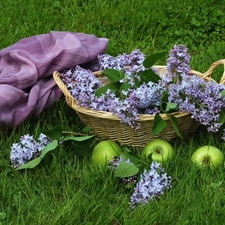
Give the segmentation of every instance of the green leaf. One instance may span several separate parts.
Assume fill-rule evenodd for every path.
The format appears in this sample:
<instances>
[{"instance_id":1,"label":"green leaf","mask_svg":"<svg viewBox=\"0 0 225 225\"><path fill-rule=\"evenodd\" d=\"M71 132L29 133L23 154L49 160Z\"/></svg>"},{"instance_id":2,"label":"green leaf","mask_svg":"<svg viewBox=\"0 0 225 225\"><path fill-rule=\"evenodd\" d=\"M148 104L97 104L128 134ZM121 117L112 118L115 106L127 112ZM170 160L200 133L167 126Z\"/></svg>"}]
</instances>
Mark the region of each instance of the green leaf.
<instances>
[{"instance_id":1,"label":"green leaf","mask_svg":"<svg viewBox=\"0 0 225 225\"><path fill-rule=\"evenodd\" d=\"M56 140L60 139L61 135L62 137L62 132L63 130L61 126L59 125L53 128L53 129L42 132L44 134L50 138L54 140Z\"/></svg>"},{"instance_id":2,"label":"green leaf","mask_svg":"<svg viewBox=\"0 0 225 225\"><path fill-rule=\"evenodd\" d=\"M91 157L93 149L91 146L93 141L79 142L74 141L72 144L72 148L74 152L75 151L76 154L83 157Z\"/></svg>"},{"instance_id":3,"label":"green leaf","mask_svg":"<svg viewBox=\"0 0 225 225\"><path fill-rule=\"evenodd\" d=\"M224 124L225 122L225 111L221 111L220 114L218 122L222 124Z\"/></svg>"},{"instance_id":4,"label":"green leaf","mask_svg":"<svg viewBox=\"0 0 225 225\"><path fill-rule=\"evenodd\" d=\"M167 113L177 111L178 108L176 103L170 103L166 102L165 105L164 109L165 108L164 112Z\"/></svg>"},{"instance_id":5,"label":"green leaf","mask_svg":"<svg viewBox=\"0 0 225 225\"><path fill-rule=\"evenodd\" d=\"M41 154L39 157L43 158L47 153L57 148L58 146L58 141L57 140L53 140L52 142L48 144L45 148L42 149Z\"/></svg>"},{"instance_id":6,"label":"green leaf","mask_svg":"<svg viewBox=\"0 0 225 225\"><path fill-rule=\"evenodd\" d=\"M170 109L177 109L177 104L175 103L169 103L171 102L167 103L167 107Z\"/></svg>"},{"instance_id":7,"label":"green leaf","mask_svg":"<svg viewBox=\"0 0 225 225\"><path fill-rule=\"evenodd\" d=\"M182 135L180 133L178 126L178 122L177 118L172 115L168 115L170 119L172 125L176 133L179 137L183 139Z\"/></svg>"},{"instance_id":8,"label":"green leaf","mask_svg":"<svg viewBox=\"0 0 225 225\"><path fill-rule=\"evenodd\" d=\"M225 90L223 90L220 92L221 96L225 96Z\"/></svg>"},{"instance_id":9,"label":"green leaf","mask_svg":"<svg viewBox=\"0 0 225 225\"><path fill-rule=\"evenodd\" d=\"M120 93L122 90L127 91L130 87L130 86L128 82L123 82L120 87Z\"/></svg>"},{"instance_id":10,"label":"green leaf","mask_svg":"<svg viewBox=\"0 0 225 225\"><path fill-rule=\"evenodd\" d=\"M104 94L108 91L106 90L110 90L113 91L116 95L117 93L120 89L120 83L118 82L115 83L110 83L105 85L98 89L95 93L96 96L99 97L103 94Z\"/></svg>"},{"instance_id":11,"label":"green leaf","mask_svg":"<svg viewBox=\"0 0 225 225\"><path fill-rule=\"evenodd\" d=\"M130 159L131 162L137 166L138 163L139 165L142 161L135 155L130 151L130 148L129 150L126 146L122 148L123 152L123 154L125 157L125 159Z\"/></svg>"},{"instance_id":12,"label":"green leaf","mask_svg":"<svg viewBox=\"0 0 225 225\"><path fill-rule=\"evenodd\" d=\"M142 84L140 80L135 77L133 78L135 86L136 87L138 87Z\"/></svg>"},{"instance_id":13,"label":"green leaf","mask_svg":"<svg viewBox=\"0 0 225 225\"><path fill-rule=\"evenodd\" d=\"M56 140L52 141L54 142L49 143L46 147L42 149L42 152L40 156L20 166L16 168L16 170L25 169L30 169L36 167L41 161L46 154L50 151L54 150L58 145L58 141Z\"/></svg>"},{"instance_id":14,"label":"green leaf","mask_svg":"<svg viewBox=\"0 0 225 225\"><path fill-rule=\"evenodd\" d=\"M86 132L85 133L90 131L92 129L88 126L85 126L82 130L82 132Z\"/></svg>"},{"instance_id":15,"label":"green leaf","mask_svg":"<svg viewBox=\"0 0 225 225\"><path fill-rule=\"evenodd\" d=\"M16 170L25 169L30 169L35 167L41 162L42 158L41 157L37 157L39 158L36 158L20 166L16 168Z\"/></svg>"},{"instance_id":16,"label":"green leaf","mask_svg":"<svg viewBox=\"0 0 225 225\"><path fill-rule=\"evenodd\" d=\"M168 53L166 52L159 52L161 53L156 53L152 55L146 57L143 63L144 67L149 68L151 68L155 63L157 61L163 57Z\"/></svg>"},{"instance_id":17,"label":"green leaf","mask_svg":"<svg viewBox=\"0 0 225 225\"><path fill-rule=\"evenodd\" d=\"M62 139L62 141L66 141L71 140L80 142L88 140L94 137L95 135L86 136L78 137L71 135L69 136L67 136Z\"/></svg>"},{"instance_id":18,"label":"green leaf","mask_svg":"<svg viewBox=\"0 0 225 225\"><path fill-rule=\"evenodd\" d=\"M138 173L139 172L139 168L134 165L127 162L122 161L117 168L115 172L115 176L117 177L121 177L121 178L125 177L129 177L134 175Z\"/></svg>"},{"instance_id":19,"label":"green leaf","mask_svg":"<svg viewBox=\"0 0 225 225\"><path fill-rule=\"evenodd\" d=\"M124 76L124 74L122 70L108 69L107 69L103 71L103 74L112 82L117 82L123 78Z\"/></svg>"},{"instance_id":20,"label":"green leaf","mask_svg":"<svg viewBox=\"0 0 225 225\"><path fill-rule=\"evenodd\" d=\"M169 94L168 95L168 90L167 90L163 92L163 95L161 101L164 102L168 102L168 98Z\"/></svg>"},{"instance_id":21,"label":"green leaf","mask_svg":"<svg viewBox=\"0 0 225 225\"><path fill-rule=\"evenodd\" d=\"M157 113L154 118L154 120L152 130L154 136L156 136L157 135L165 129L167 125L166 121L164 121L161 117L159 113Z\"/></svg>"},{"instance_id":22,"label":"green leaf","mask_svg":"<svg viewBox=\"0 0 225 225\"><path fill-rule=\"evenodd\" d=\"M151 70L146 70L141 73L140 72L141 83L145 83L143 82L147 83L151 81L155 83L158 83L159 79L160 80L162 79L158 76L160 75L155 74L155 73L154 71L150 69Z\"/></svg>"}]
</instances>

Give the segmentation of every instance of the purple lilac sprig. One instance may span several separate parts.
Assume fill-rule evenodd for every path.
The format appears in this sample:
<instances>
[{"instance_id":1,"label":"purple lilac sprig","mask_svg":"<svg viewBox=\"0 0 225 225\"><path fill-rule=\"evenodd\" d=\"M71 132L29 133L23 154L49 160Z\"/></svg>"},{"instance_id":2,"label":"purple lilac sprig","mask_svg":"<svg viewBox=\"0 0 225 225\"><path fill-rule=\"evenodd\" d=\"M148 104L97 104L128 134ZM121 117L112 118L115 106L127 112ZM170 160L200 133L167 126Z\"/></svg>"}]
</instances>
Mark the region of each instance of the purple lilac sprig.
<instances>
[{"instance_id":1,"label":"purple lilac sprig","mask_svg":"<svg viewBox=\"0 0 225 225\"><path fill-rule=\"evenodd\" d=\"M121 122L125 123L129 125L133 128L135 129L139 129L140 125L138 122L139 116L140 114L144 114L148 113L153 115L159 112L159 109L161 102L162 97L165 90L166 89L162 86L151 82L146 83L148 84L144 83L139 87L135 89L130 89L125 99L114 98L114 101L112 101L112 105L111 112L118 116L121 120Z\"/></svg>"},{"instance_id":2,"label":"purple lilac sprig","mask_svg":"<svg viewBox=\"0 0 225 225\"><path fill-rule=\"evenodd\" d=\"M219 121L221 111L225 109L225 97L220 93L225 89L225 85L218 84L212 81L210 82L205 82L202 78L195 76L190 76L183 74L182 76L182 80L180 84L171 84L169 88L169 96L168 98L169 102L176 103L178 106L180 111L183 111L191 113L191 117L197 121L201 124L207 127L207 130L214 133L218 131L222 124Z\"/></svg>"},{"instance_id":3,"label":"purple lilac sprig","mask_svg":"<svg viewBox=\"0 0 225 225\"><path fill-rule=\"evenodd\" d=\"M181 82L182 79L181 74L190 74L190 69L191 71L190 64L190 60L191 58L189 54L188 53L188 49L186 46L179 44L181 45L176 45L171 49L169 57L167 60L167 79L170 79L173 83L177 83Z\"/></svg>"},{"instance_id":4,"label":"purple lilac sprig","mask_svg":"<svg viewBox=\"0 0 225 225\"><path fill-rule=\"evenodd\" d=\"M146 84L147 83L144 83L139 87L133 90L132 91L129 96L128 98L131 104L136 106L137 108L142 109L147 109L152 108L154 109L159 107L160 106L163 93L165 91L165 87L159 85L150 81Z\"/></svg>"},{"instance_id":5,"label":"purple lilac sprig","mask_svg":"<svg viewBox=\"0 0 225 225\"><path fill-rule=\"evenodd\" d=\"M116 171L116 170L121 162L126 162L133 165L133 164L130 160L129 158L125 160L124 158L120 156L118 157L114 156L112 160L109 161L108 169L111 170ZM127 185L135 185L137 182L137 175L133 175L133 176L122 178L122 182Z\"/></svg>"},{"instance_id":6,"label":"purple lilac sprig","mask_svg":"<svg viewBox=\"0 0 225 225\"><path fill-rule=\"evenodd\" d=\"M99 70L103 70L107 69L112 68L116 70L122 70L125 72L126 78L127 79L123 79L119 82L123 83L121 82L127 81L131 87L134 87L135 85L134 79L136 78L136 79L140 80L138 73L145 70L146 69L143 65L143 61L145 60L146 55L139 50L140 49L134 49L130 54L124 53L119 55L115 57L111 56L112 55L104 54L98 55L97 59L97 63L90 68L94 71Z\"/></svg>"},{"instance_id":7,"label":"purple lilac sprig","mask_svg":"<svg viewBox=\"0 0 225 225\"><path fill-rule=\"evenodd\" d=\"M37 157L40 156L42 149L48 145L52 140L45 135L41 133L38 138L38 141L35 140L34 137L28 134L21 136L20 141L17 143L13 143L11 147L10 154L10 159L13 166L15 168L19 167L19 166L24 164Z\"/></svg>"},{"instance_id":8,"label":"purple lilac sprig","mask_svg":"<svg viewBox=\"0 0 225 225\"><path fill-rule=\"evenodd\" d=\"M117 116L120 120L122 124L123 123L128 124L131 128L138 129L139 129L140 125L137 120L139 119L139 113L138 108L134 105L132 103L129 99L123 99L115 98L113 102L112 103L112 107L113 105L111 112Z\"/></svg>"},{"instance_id":9,"label":"purple lilac sprig","mask_svg":"<svg viewBox=\"0 0 225 225\"><path fill-rule=\"evenodd\" d=\"M225 110L225 97L220 93L225 89L224 85L218 84L212 81L210 82L206 82L201 78L190 74L190 56L188 53L188 49L183 45L179 45L170 50L170 56L167 61L167 73L163 80L164 84L167 84L169 93L168 101L174 103L178 104L179 111L183 111L191 113L191 117L206 127L209 132L217 133L222 125L219 120L221 112ZM222 137L225 141L225 129Z\"/></svg>"},{"instance_id":10,"label":"purple lilac sprig","mask_svg":"<svg viewBox=\"0 0 225 225\"><path fill-rule=\"evenodd\" d=\"M143 174L140 175L140 181L137 183L133 193L130 200L130 204L131 208L135 208L139 205L145 205L151 201L160 197L165 191L170 189L172 188L171 183L171 177L167 175L164 170L159 163L155 162L152 162L151 166L150 164L150 171L144 170Z\"/></svg>"},{"instance_id":11,"label":"purple lilac sprig","mask_svg":"<svg viewBox=\"0 0 225 225\"><path fill-rule=\"evenodd\" d=\"M129 54L124 53L119 55L115 57L111 56L112 55L104 54L98 55L97 59L97 63L93 66L92 65L91 70L95 71L98 70L102 70L110 68L113 68L118 70L122 70L127 66L142 65L143 62L145 58L145 54L142 53L139 49L135 49Z\"/></svg>"},{"instance_id":12,"label":"purple lilac sprig","mask_svg":"<svg viewBox=\"0 0 225 225\"><path fill-rule=\"evenodd\" d=\"M159 107L161 103L161 99L164 91L165 90L163 86L160 86L152 82L148 82L150 83L145 84L147 83L142 84L139 88L129 90L129 92L126 98L124 99L115 98L111 106L113 106L111 112L118 116L122 122L127 124L136 130L140 128L140 125L138 121L139 117L140 114L144 114L146 113L155 115L159 111Z\"/></svg>"},{"instance_id":13,"label":"purple lilac sprig","mask_svg":"<svg viewBox=\"0 0 225 225\"><path fill-rule=\"evenodd\" d=\"M76 68L68 71L61 75L61 77L62 81L66 84L68 89L73 97L77 100L82 107L89 107L89 105L93 100L95 92L101 85L98 79L93 75L92 71L88 70L85 69L79 66L76 66Z\"/></svg>"}]
</instances>

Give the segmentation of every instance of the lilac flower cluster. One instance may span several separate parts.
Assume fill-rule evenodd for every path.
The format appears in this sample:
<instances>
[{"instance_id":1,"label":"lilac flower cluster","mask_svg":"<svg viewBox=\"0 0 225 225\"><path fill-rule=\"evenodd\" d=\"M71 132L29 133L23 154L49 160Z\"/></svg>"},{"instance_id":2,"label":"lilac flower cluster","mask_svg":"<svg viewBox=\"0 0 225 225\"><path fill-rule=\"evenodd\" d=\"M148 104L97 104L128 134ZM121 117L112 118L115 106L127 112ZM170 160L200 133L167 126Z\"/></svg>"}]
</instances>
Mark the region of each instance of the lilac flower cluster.
<instances>
[{"instance_id":1,"label":"lilac flower cluster","mask_svg":"<svg viewBox=\"0 0 225 225\"><path fill-rule=\"evenodd\" d=\"M93 100L95 92L100 86L101 85L98 79L93 75L92 71L84 69L80 66L76 66L76 68L68 71L61 75L61 77L62 81L66 84L68 89L73 97L77 100L82 107L89 107L89 104L91 104Z\"/></svg>"},{"instance_id":2,"label":"lilac flower cluster","mask_svg":"<svg viewBox=\"0 0 225 225\"><path fill-rule=\"evenodd\" d=\"M222 124L219 121L220 114L225 108L225 99L221 92L225 89L224 85L218 84L212 81L210 82L206 82L201 78L190 74L190 56L188 53L188 49L183 45L178 45L173 48L170 52L170 56L167 61L167 68L168 72L164 80L164 83L167 83L168 87L169 94L168 101L177 104L180 111L183 111L191 113L192 118L199 122L201 124L206 126L209 132L218 132Z\"/></svg>"},{"instance_id":3,"label":"lilac flower cluster","mask_svg":"<svg viewBox=\"0 0 225 225\"><path fill-rule=\"evenodd\" d=\"M183 45L176 45L171 49L169 57L167 60L167 69L169 77L168 76L166 77L172 79L170 80L176 83L180 82L181 80L182 79L180 75L183 74L189 74L191 69L190 66L190 56L188 53L188 49Z\"/></svg>"},{"instance_id":4,"label":"lilac flower cluster","mask_svg":"<svg viewBox=\"0 0 225 225\"><path fill-rule=\"evenodd\" d=\"M114 57L107 54L104 54L98 55L97 59L97 63L91 67L91 70L94 71L99 70L103 70L111 68L118 70L122 70L124 71L126 75L126 79L121 79L121 83L125 81L127 81L131 87L135 87L135 83L134 79L136 79L140 80L138 73L147 69L143 66L143 62L146 56L139 49L135 49L129 54L125 53L117 55L119 56Z\"/></svg>"},{"instance_id":5,"label":"lilac flower cluster","mask_svg":"<svg viewBox=\"0 0 225 225\"><path fill-rule=\"evenodd\" d=\"M159 107L161 103L161 99L164 91L165 90L163 87L156 84L152 82L148 82L150 83L145 84L147 83L142 84L139 88L134 89L130 89L126 98L124 99L114 98L112 105L113 106L111 112L118 116L121 120L121 122L125 123L129 125L133 128L135 129L139 129L140 125L137 121L139 117L140 114L153 114L153 115L159 112Z\"/></svg>"},{"instance_id":6,"label":"lilac flower cluster","mask_svg":"<svg viewBox=\"0 0 225 225\"><path fill-rule=\"evenodd\" d=\"M120 157L113 157L113 159L109 161L109 164L108 169L111 170L117 171L116 170L121 162L126 162L133 165L133 163L131 162L129 158L125 160L123 157L119 156ZM129 184L135 185L137 182L137 176L135 175L133 176L122 178L122 180L124 184L128 184L131 185Z\"/></svg>"},{"instance_id":7,"label":"lilac flower cluster","mask_svg":"<svg viewBox=\"0 0 225 225\"><path fill-rule=\"evenodd\" d=\"M98 55L97 59L98 61L91 69L94 71L98 70L102 70L110 68L113 68L117 70L123 70L125 67L130 66L138 65L142 65L143 62L145 58L145 54L143 54L139 49L135 49L137 50L133 50L130 54L123 53L125 54L119 54L118 56L114 57L110 55L106 54L104 54Z\"/></svg>"},{"instance_id":8,"label":"lilac flower cluster","mask_svg":"<svg viewBox=\"0 0 225 225\"><path fill-rule=\"evenodd\" d=\"M10 159L12 164L14 168L16 168L28 162L36 157L40 156L42 149L48 144L52 141L52 140L45 135L41 133L38 138L38 142L34 140L33 136L32 136L28 134L21 136L20 141L17 143L13 143L11 147L10 154Z\"/></svg>"},{"instance_id":9,"label":"lilac flower cluster","mask_svg":"<svg viewBox=\"0 0 225 225\"><path fill-rule=\"evenodd\" d=\"M160 198L161 195L167 190L172 188L171 183L171 177L167 175L168 174L164 172L164 170L160 165L160 164L156 162L152 162L150 166L150 170L148 171L145 170L143 174L140 175L140 180L136 185L134 189L134 193L132 194L130 204L133 209L139 205L145 205L152 200L156 198Z\"/></svg>"},{"instance_id":10,"label":"lilac flower cluster","mask_svg":"<svg viewBox=\"0 0 225 225\"><path fill-rule=\"evenodd\" d=\"M210 82L205 82L202 78L194 76L183 75L182 80L180 84L171 84L169 90L169 99L168 97L169 102L177 103L179 110L191 113L192 118L199 122L207 127L208 131L213 132L217 132L222 124L219 123L219 119L221 111L225 109L225 97L221 95L221 91L225 89L225 85L218 84L212 81Z\"/></svg>"},{"instance_id":11,"label":"lilac flower cluster","mask_svg":"<svg viewBox=\"0 0 225 225\"><path fill-rule=\"evenodd\" d=\"M130 101L127 98L122 100L123 99L115 98L113 102L112 103L112 108L111 112L114 114L120 119L122 123L125 123L135 129L138 129L140 125L137 121L139 117L139 115L138 108Z\"/></svg>"},{"instance_id":12,"label":"lilac flower cluster","mask_svg":"<svg viewBox=\"0 0 225 225\"><path fill-rule=\"evenodd\" d=\"M158 109L159 105L160 106L163 93L165 91L165 87L159 85L150 81L146 84L147 83L144 83L139 87L133 90L129 96L129 100L132 104L138 108L142 109L146 109L153 108L154 112L155 112L156 107Z\"/></svg>"}]
</instances>

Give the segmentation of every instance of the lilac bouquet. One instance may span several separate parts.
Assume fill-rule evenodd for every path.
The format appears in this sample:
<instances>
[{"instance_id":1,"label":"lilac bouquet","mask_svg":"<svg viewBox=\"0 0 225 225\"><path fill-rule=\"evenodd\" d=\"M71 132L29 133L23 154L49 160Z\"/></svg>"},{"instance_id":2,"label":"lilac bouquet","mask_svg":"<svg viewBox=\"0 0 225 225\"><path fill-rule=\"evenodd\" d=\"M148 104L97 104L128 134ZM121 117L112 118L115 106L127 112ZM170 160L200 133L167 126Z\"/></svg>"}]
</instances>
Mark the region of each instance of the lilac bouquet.
<instances>
[{"instance_id":1,"label":"lilac bouquet","mask_svg":"<svg viewBox=\"0 0 225 225\"><path fill-rule=\"evenodd\" d=\"M98 62L89 70L83 68L78 65L74 68L61 74L61 79L67 87L73 97L77 100L79 105L93 110L97 110L109 112L117 116L121 121L121 123L125 123L137 130L141 127L138 121L140 114L148 114L155 115L155 118L162 120L159 114L164 113L170 114L170 118L174 118L171 113L176 112L186 112L191 114L191 117L201 124L206 126L207 130L214 133L223 130L223 125L225 122L225 90L224 86L213 81L207 82L202 78L190 74L190 56L187 48L183 45L177 45L172 48L167 63L167 72L163 76L158 73L157 68L153 67L154 63L166 54L164 53L157 53L148 57L139 50L135 50L128 54L123 54L113 57L107 54L98 55ZM109 84L102 84L92 73L96 70L102 70L102 72L109 80ZM173 126L177 132L176 122L174 119ZM163 127L157 130L160 132L166 127ZM155 135L159 134L152 131Z\"/></svg>"}]
</instances>

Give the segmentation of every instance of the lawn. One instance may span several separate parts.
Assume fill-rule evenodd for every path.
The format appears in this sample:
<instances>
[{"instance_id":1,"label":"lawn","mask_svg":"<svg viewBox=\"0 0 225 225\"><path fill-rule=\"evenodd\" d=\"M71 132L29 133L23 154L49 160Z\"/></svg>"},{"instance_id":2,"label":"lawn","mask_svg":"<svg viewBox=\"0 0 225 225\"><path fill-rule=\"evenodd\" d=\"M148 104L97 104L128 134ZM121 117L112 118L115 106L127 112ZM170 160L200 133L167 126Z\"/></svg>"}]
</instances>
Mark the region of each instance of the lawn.
<instances>
[{"instance_id":1,"label":"lawn","mask_svg":"<svg viewBox=\"0 0 225 225\"><path fill-rule=\"evenodd\" d=\"M13 143L18 142L22 135L29 134L36 136L42 131L51 129L58 125L62 126L65 131L75 131L80 130L84 127L74 111L69 108L63 98L41 113L40 117L28 119L15 129L1 129L0 134L0 175L0 224L5 225L74 225L127 225L183 225L187 224L194 225L208 224L219 225L224 224L225 218L225 182L224 167L214 170L207 169L199 170L194 167L190 161L191 154L200 146L210 144L225 152L224 142L218 136L208 133L204 127L200 127L194 134L182 140L178 139L172 143L176 151L176 157L174 161L165 166L165 170L172 178L172 189L163 194L160 199L151 202L145 206L136 207L133 211L128 207L132 191L126 188L108 171L92 165L90 158L81 156L83 150L91 148L96 142L89 142L83 146L76 146L73 142L69 142L64 146L48 155L38 166L30 170L16 171L10 166L10 148ZM95 0L67 0L63 1L47 0L22 0L18 1L6 0L1 3L0 26L0 49L4 48L23 38L52 31L70 31L94 34L98 37L110 38L107 53L113 55L130 51L137 48L147 54L162 51L169 51L176 44L183 44L187 46L192 57L191 62L192 68L201 72L205 72L213 62L225 57L225 18L223 1L207 0L160 1L134 0ZM213 78L218 81L224 69L220 66L213 74ZM165 64L165 60L160 63Z\"/></svg>"}]
</instances>

